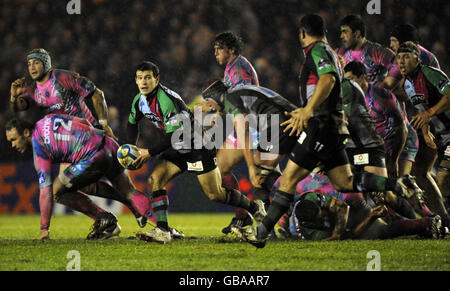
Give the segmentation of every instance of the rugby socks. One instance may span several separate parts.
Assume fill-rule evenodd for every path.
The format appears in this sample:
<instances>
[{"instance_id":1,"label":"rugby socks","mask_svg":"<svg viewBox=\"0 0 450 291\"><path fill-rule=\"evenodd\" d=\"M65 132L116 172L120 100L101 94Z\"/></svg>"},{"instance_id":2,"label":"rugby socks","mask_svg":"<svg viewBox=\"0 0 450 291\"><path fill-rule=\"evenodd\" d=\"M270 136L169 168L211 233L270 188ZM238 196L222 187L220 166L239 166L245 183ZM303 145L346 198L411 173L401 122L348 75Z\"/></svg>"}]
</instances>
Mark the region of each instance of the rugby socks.
<instances>
[{"instance_id":1,"label":"rugby socks","mask_svg":"<svg viewBox=\"0 0 450 291\"><path fill-rule=\"evenodd\" d=\"M107 183L102 181L98 181L95 185L94 183L95 188L91 188L91 186L81 189L87 194L104 198L109 199L115 200L120 202L130 209L130 211L135 215L133 216L138 217L141 215L133 205L132 201L125 197L123 193L120 192L113 187ZM86 193L86 191L91 191L95 193Z\"/></svg>"},{"instance_id":2,"label":"rugby socks","mask_svg":"<svg viewBox=\"0 0 450 291\"><path fill-rule=\"evenodd\" d=\"M407 200L408 202L413 208L416 213L423 217L429 217L434 216L434 212L433 214L430 209L429 209L425 204L423 208L420 208L414 200L415 199L411 198Z\"/></svg>"},{"instance_id":3,"label":"rugby socks","mask_svg":"<svg viewBox=\"0 0 450 291\"><path fill-rule=\"evenodd\" d=\"M283 214L287 212L291 204L294 200L294 195L278 190L275 193L274 197L266 215L263 219L261 223L257 227L257 239L263 239L267 238L270 233L273 229L275 225L283 215Z\"/></svg>"},{"instance_id":4,"label":"rugby socks","mask_svg":"<svg viewBox=\"0 0 450 291\"><path fill-rule=\"evenodd\" d=\"M244 195L239 191L234 189L230 189L226 188L226 198L224 202L224 204L226 204L234 207L238 207L244 209L249 212L254 213L257 209L257 205L252 201L251 201Z\"/></svg>"},{"instance_id":5,"label":"rugby socks","mask_svg":"<svg viewBox=\"0 0 450 291\"><path fill-rule=\"evenodd\" d=\"M153 209L155 215L157 227L158 227L164 230L169 231L168 219L168 215L169 201L168 196L166 192L166 190L159 190L152 193L152 197L151 206Z\"/></svg>"},{"instance_id":6,"label":"rugby socks","mask_svg":"<svg viewBox=\"0 0 450 291\"><path fill-rule=\"evenodd\" d=\"M75 192L68 192L63 194L58 197L57 202L66 206L74 210L82 213L90 217L95 220L96 220L99 214L108 212L98 206L86 195L79 191Z\"/></svg>"},{"instance_id":7,"label":"rugby socks","mask_svg":"<svg viewBox=\"0 0 450 291\"><path fill-rule=\"evenodd\" d=\"M382 238L394 238L399 236L420 234L425 234L430 225L431 225L432 219L431 217L424 217L426 218L416 219L400 220L390 223L387 228L386 233L384 233Z\"/></svg>"},{"instance_id":8,"label":"rugby socks","mask_svg":"<svg viewBox=\"0 0 450 291\"><path fill-rule=\"evenodd\" d=\"M353 190L356 190L356 192L383 192L387 190L396 193L401 192L401 186L398 184L397 179L384 177L374 174L367 172L356 172L353 177Z\"/></svg>"},{"instance_id":9,"label":"rugby socks","mask_svg":"<svg viewBox=\"0 0 450 291\"><path fill-rule=\"evenodd\" d=\"M133 207L143 216L150 220L154 223L157 224L156 218L153 212L152 205L150 204L152 204L148 196L144 193L137 190L134 190L134 191L131 197L131 202Z\"/></svg>"},{"instance_id":10,"label":"rugby socks","mask_svg":"<svg viewBox=\"0 0 450 291\"><path fill-rule=\"evenodd\" d=\"M224 175L222 178L222 186L228 189L235 189L239 190L239 183L237 179L234 174L230 173L232 174ZM239 219L244 219L248 214L248 213L245 209L237 207L234 207L235 217Z\"/></svg>"}]
</instances>

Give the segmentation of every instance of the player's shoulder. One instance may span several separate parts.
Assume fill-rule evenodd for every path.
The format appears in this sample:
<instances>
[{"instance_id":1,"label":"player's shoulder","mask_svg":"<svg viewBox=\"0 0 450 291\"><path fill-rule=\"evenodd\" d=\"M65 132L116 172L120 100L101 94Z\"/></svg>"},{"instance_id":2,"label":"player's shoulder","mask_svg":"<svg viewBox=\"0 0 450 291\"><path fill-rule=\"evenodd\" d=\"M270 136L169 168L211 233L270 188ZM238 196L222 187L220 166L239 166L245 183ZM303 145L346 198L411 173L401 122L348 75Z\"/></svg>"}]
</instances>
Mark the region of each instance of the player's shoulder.
<instances>
[{"instance_id":1,"label":"player's shoulder","mask_svg":"<svg viewBox=\"0 0 450 291\"><path fill-rule=\"evenodd\" d=\"M448 76L441 70L437 68L427 65L421 65L420 69L423 74L427 76L431 76L442 77L448 78Z\"/></svg>"},{"instance_id":2,"label":"player's shoulder","mask_svg":"<svg viewBox=\"0 0 450 291\"><path fill-rule=\"evenodd\" d=\"M370 90L375 93L382 96L387 95L388 90L385 89L381 87L370 84L369 85L369 90Z\"/></svg>"},{"instance_id":3,"label":"player's shoulder","mask_svg":"<svg viewBox=\"0 0 450 291\"><path fill-rule=\"evenodd\" d=\"M58 78L65 77L76 78L81 76L76 72L63 69L53 69L52 72L54 75L54 76Z\"/></svg>"},{"instance_id":4,"label":"player's shoulder","mask_svg":"<svg viewBox=\"0 0 450 291\"><path fill-rule=\"evenodd\" d=\"M182 100L181 96L176 92L170 89L166 86L162 84L157 85L159 86L158 93L157 93L158 95L163 94L167 95L167 96L181 100Z\"/></svg>"},{"instance_id":5,"label":"player's shoulder","mask_svg":"<svg viewBox=\"0 0 450 291\"><path fill-rule=\"evenodd\" d=\"M142 95L139 91L133 98L132 104L134 105L135 104L139 101Z\"/></svg>"},{"instance_id":6,"label":"player's shoulder","mask_svg":"<svg viewBox=\"0 0 450 291\"><path fill-rule=\"evenodd\" d=\"M238 64L242 66L243 67L248 68L253 67L250 61L245 57L241 55L237 56L237 59L236 64Z\"/></svg>"},{"instance_id":7,"label":"player's shoulder","mask_svg":"<svg viewBox=\"0 0 450 291\"><path fill-rule=\"evenodd\" d=\"M377 42L366 40L363 46L368 50L371 51L381 51L390 55L395 56L395 52L388 47L387 47Z\"/></svg>"}]
</instances>

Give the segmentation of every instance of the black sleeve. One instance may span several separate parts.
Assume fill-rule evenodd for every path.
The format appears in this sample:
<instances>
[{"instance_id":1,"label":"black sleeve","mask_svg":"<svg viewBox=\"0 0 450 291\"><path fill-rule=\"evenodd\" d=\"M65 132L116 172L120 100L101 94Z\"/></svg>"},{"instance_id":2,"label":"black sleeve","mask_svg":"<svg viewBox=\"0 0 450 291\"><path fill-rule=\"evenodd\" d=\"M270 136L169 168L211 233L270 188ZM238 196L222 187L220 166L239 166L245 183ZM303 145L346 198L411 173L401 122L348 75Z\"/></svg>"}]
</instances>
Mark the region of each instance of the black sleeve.
<instances>
[{"instance_id":1,"label":"black sleeve","mask_svg":"<svg viewBox=\"0 0 450 291\"><path fill-rule=\"evenodd\" d=\"M155 139L151 144L150 148L148 149L151 156L154 156L172 147L171 141L172 135L173 133L165 133L161 135L155 135Z\"/></svg>"},{"instance_id":2,"label":"black sleeve","mask_svg":"<svg viewBox=\"0 0 450 291\"><path fill-rule=\"evenodd\" d=\"M129 121L127 124L126 135L126 139L125 143L132 144L137 144L137 143L139 136L139 128L138 123L134 124L131 124Z\"/></svg>"}]
</instances>

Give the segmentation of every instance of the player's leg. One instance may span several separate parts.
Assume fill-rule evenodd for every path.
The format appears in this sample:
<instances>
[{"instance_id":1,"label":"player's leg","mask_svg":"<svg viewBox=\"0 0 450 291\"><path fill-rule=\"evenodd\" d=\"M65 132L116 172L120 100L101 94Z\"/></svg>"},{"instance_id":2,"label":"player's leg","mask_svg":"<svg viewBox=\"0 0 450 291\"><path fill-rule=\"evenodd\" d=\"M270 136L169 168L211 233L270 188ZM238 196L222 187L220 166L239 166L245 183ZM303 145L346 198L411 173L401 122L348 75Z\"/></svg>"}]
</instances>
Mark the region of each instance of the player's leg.
<instances>
[{"instance_id":1,"label":"player's leg","mask_svg":"<svg viewBox=\"0 0 450 291\"><path fill-rule=\"evenodd\" d=\"M301 167L294 162L289 160L283 173L280 179L280 185L278 189L275 193L274 197L267 211L267 215L263 219L256 227L245 230L239 230L233 229L234 233L239 236L243 236L247 241L258 247L263 247L267 238L272 231L275 225L283 215L283 214L287 212L290 206L293 201L297 183L308 175L311 171Z\"/></svg>"},{"instance_id":2,"label":"player's leg","mask_svg":"<svg viewBox=\"0 0 450 291\"><path fill-rule=\"evenodd\" d=\"M386 191L384 197L386 204L390 207L395 211L405 217L411 219L415 218L414 208L409 204L408 204L407 200L394 194L392 191ZM379 175L384 177L388 177L387 169L382 167L371 166L367 166L363 168L367 172ZM377 193L379 192L374 192Z\"/></svg>"},{"instance_id":3,"label":"player's leg","mask_svg":"<svg viewBox=\"0 0 450 291\"><path fill-rule=\"evenodd\" d=\"M222 186L222 181L220 172L218 168L216 168L204 173L197 176L200 184L207 197L211 200L220 203L244 209L254 215L255 220L260 221L265 214L264 207L262 201L251 201L244 195L236 189L232 189L228 188Z\"/></svg>"},{"instance_id":4,"label":"player's leg","mask_svg":"<svg viewBox=\"0 0 450 291\"><path fill-rule=\"evenodd\" d=\"M435 181L431 175L431 170L437 158L437 154L436 150L429 148L423 140L423 138L420 138L420 143L419 150L417 154L416 159L418 162L414 164L413 168L412 173L416 178L417 183L421 189L425 192L425 199L426 203L431 211L443 217L447 214L443 203L441 191Z\"/></svg>"},{"instance_id":5,"label":"player's leg","mask_svg":"<svg viewBox=\"0 0 450 291\"><path fill-rule=\"evenodd\" d=\"M442 189L443 198L445 201L444 205L446 206L447 210L450 209L450 161L446 161L446 163L441 163L441 165L438 170L436 174L436 180L438 185L440 189ZM442 166L446 164L447 164L444 169Z\"/></svg>"},{"instance_id":6,"label":"player's leg","mask_svg":"<svg viewBox=\"0 0 450 291\"><path fill-rule=\"evenodd\" d=\"M142 215L133 205L132 201L125 196L121 191L119 191L114 187L110 184L112 183L107 180L102 178L97 182L89 185L79 190L85 194L113 200L118 201L127 207L132 212L136 219L139 226L144 227L147 221L148 217Z\"/></svg>"},{"instance_id":7,"label":"player's leg","mask_svg":"<svg viewBox=\"0 0 450 291\"><path fill-rule=\"evenodd\" d=\"M428 238L437 239L441 238L441 219L439 215L432 217L426 217L419 219L415 219L397 220L392 222L388 224L384 227L383 231L378 238L383 239L389 239L401 236L410 235L420 235L421 237Z\"/></svg>"},{"instance_id":8,"label":"player's leg","mask_svg":"<svg viewBox=\"0 0 450 291\"><path fill-rule=\"evenodd\" d=\"M221 174L222 180L222 185L227 188L232 189L240 190L238 180L232 171L235 166L242 162L244 158L242 150L236 149L228 149L225 147L229 147L227 139L224 143L221 149L218 150L217 155L217 163ZM235 207L233 208L235 215L230 225L234 223L245 224L245 221L251 222L251 219L248 215L247 211L241 208ZM229 226L221 230L225 233L230 232L226 230L231 226Z\"/></svg>"},{"instance_id":9,"label":"player's leg","mask_svg":"<svg viewBox=\"0 0 450 291\"><path fill-rule=\"evenodd\" d=\"M53 193L55 201L67 206L72 209L81 212L95 220L92 231L88 235L87 239L104 239L120 234L120 227L117 222L117 218L111 213L109 213L98 206L86 195L78 190L99 180L103 175L103 171L105 167L104 160L104 152L98 152L90 160L83 160L66 168L55 180L53 186Z\"/></svg>"},{"instance_id":10,"label":"player's leg","mask_svg":"<svg viewBox=\"0 0 450 291\"><path fill-rule=\"evenodd\" d=\"M175 161L172 162L166 159L165 159L164 155L157 160L154 168L148 180L150 190L152 195L151 206L155 215L156 222L156 226L154 229L144 232L138 232L136 235L139 239L152 242L156 242L164 244L170 243L172 239L171 229L168 223L168 219L169 199L165 187L170 181L186 169ZM173 155L177 155L174 151Z\"/></svg>"},{"instance_id":11,"label":"player's leg","mask_svg":"<svg viewBox=\"0 0 450 291\"><path fill-rule=\"evenodd\" d=\"M151 197L145 193L137 190L129 175L127 170L122 171L112 179L114 187L116 188L112 188L116 191L123 197L122 199L134 209L143 217L147 220L149 220L156 224L156 219L151 206Z\"/></svg>"},{"instance_id":12,"label":"player's leg","mask_svg":"<svg viewBox=\"0 0 450 291\"><path fill-rule=\"evenodd\" d=\"M419 195L421 191L409 176L405 176L398 179L389 177L386 177L364 171L358 171L353 174L344 148L338 148L332 151L332 159L326 160L322 160L325 166L325 170L335 189L343 193L352 192L382 192L391 191L398 195L403 196L410 197L414 195Z\"/></svg>"},{"instance_id":13,"label":"player's leg","mask_svg":"<svg viewBox=\"0 0 450 291\"><path fill-rule=\"evenodd\" d=\"M263 178L263 182L261 183L261 187L256 187L254 190L254 199L262 200L264 203L267 211L270 204L270 193L274 184L278 179L281 175L278 165L283 156L278 154L263 153L259 151L256 151L254 158L255 163L259 170L259 175Z\"/></svg>"}]
</instances>

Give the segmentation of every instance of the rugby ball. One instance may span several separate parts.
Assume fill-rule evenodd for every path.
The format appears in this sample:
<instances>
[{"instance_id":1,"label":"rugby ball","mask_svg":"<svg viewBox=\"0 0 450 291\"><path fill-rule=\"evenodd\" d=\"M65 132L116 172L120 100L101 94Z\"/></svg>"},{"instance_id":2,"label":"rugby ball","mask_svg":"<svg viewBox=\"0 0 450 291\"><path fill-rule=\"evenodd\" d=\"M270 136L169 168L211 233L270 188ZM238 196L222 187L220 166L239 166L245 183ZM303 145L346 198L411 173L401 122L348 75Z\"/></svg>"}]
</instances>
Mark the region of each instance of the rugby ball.
<instances>
[{"instance_id":1,"label":"rugby ball","mask_svg":"<svg viewBox=\"0 0 450 291\"><path fill-rule=\"evenodd\" d=\"M128 144L124 144L119 147L117 153L117 158L120 164L126 169L132 170L136 170L137 168L131 164L139 157L140 153L140 152L135 145Z\"/></svg>"}]
</instances>

